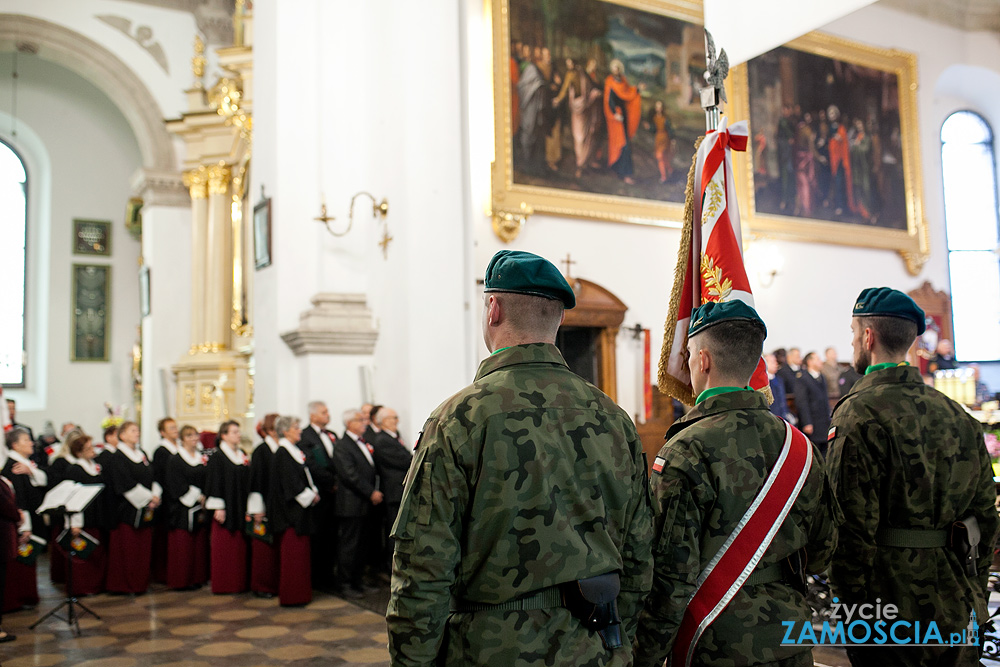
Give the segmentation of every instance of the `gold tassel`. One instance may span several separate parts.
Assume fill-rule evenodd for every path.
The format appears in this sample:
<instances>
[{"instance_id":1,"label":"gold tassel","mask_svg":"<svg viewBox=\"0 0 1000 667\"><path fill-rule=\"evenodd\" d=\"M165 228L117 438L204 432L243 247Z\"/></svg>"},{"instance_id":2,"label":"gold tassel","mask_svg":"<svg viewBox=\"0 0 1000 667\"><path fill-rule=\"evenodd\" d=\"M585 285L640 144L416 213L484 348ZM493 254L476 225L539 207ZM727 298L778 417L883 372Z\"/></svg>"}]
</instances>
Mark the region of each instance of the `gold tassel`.
<instances>
[{"instance_id":1,"label":"gold tassel","mask_svg":"<svg viewBox=\"0 0 1000 667\"><path fill-rule=\"evenodd\" d=\"M699 137L695 143L691 166L689 170L685 192L685 201L682 233L674 275L674 280L667 317L664 329L664 336L658 368L658 388L660 392L669 395L687 405L694 405L696 399L691 388L667 373L667 367L671 354L681 296L687 277L694 222L695 187L694 180L698 150L704 137Z\"/></svg>"}]
</instances>

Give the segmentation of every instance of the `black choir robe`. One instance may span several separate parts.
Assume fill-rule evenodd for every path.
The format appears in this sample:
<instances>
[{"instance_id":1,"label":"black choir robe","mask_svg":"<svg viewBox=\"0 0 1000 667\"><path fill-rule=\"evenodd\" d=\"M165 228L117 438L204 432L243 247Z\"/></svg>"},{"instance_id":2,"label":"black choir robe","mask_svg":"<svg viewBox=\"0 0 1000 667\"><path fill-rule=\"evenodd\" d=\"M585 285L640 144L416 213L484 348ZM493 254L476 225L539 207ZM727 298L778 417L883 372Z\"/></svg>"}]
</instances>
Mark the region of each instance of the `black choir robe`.
<instances>
[{"instance_id":1,"label":"black choir robe","mask_svg":"<svg viewBox=\"0 0 1000 667\"><path fill-rule=\"evenodd\" d=\"M112 456L110 469L106 471L106 478L110 480L110 488L115 504L112 520L113 525L125 523L135 528L141 527L150 523L146 515L145 509L154 495L162 498L162 486L154 480L153 470L142 451L132 450L126 453L127 446L121 446Z\"/></svg>"},{"instance_id":2,"label":"black choir robe","mask_svg":"<svg viewBox=\"0 0 1000 667\"><path fill-rule=\"evenodd\" d=\"M211 511L222 509L227 513L223 527L230 531L243 531L249 492L249 468L247 459L241 450L234 451L222 443L209 458L206 468L206 477L204 493L206 497L205 508Z\"/></svg>"},{"instance_id":3,"label":"black choir robe","mask_svg":"<svg viewBox=\"0 0 1000 667\"><path fill-rule=\"evenodd\" d=\"M14 489L15 497L18 508L25 511L28 515L29 521L29 528L33 534L37 533L41 537L47 539L47 529L35 513L44 498L48 485L47 473L39 468L30 460L14 452L10 452L8 459L0 473L10 481ZM33 471L31 475L20 475L12 473L14 465L20 462L31 466Z\"/></svg>"},{"instance_id":4,"label":"black choir robe","mask_svg":"<svg viewBox=\"0 0 1000 667\"><path fill-rule=\"evenodd\" d=\"M176 456L172 456L167 460L164 481L164 501L166 509L167 523L170 529L179 529L192 532L204 524L203 508L199 498L205 491L207 471L200 453L189 455L186 450L180 450Z\"/></svg>"},{"instance_id":5,"label":"black choir robe","mask_svg":"<svg viewBox=\"0 0 1000 667\"><path fill-rule=\"evenodd\" d=\"M103 496L110 493L99 465L93 460L89 461L67 456L66 460L68 464L64 470L64 479L87 485L105 484L105 489L87 506L82 515L70 515L69 520L53 528L54 540L59 536L66 525L79 527L101 543L85 559L74 559L73 586L71 593L77 595L95 594L104 591L108 559L107 546L107 531L109 523ZM55 562L54 553L64 554L62 545L55 545L50 551L50 556ZM68 582L68 562L62 565L67 574L63 579Z\"/></svg>"},{"instance_id":6,"label":"black choir robe","mask_svg":"<svg viewBox=\"0 0 1000 667\"><path fill-rule=\"evenodd\" d=\"M102 530L112 527L103 496L110 493L103 469L94 461L86 462L73 458L67 458L67 466L64 472L64 479L87 485L104 484L105 488L101 492L84 511L82 524L79 523L79 519L71 519L75 523L82 526L88 533L94 530Z\"/></svg>"},{"instance_id":7,"label":"black choir robe","mask_svg":"<svg viewBox=\"0 0 1000 667\"><path fill-rule=\"evenodd\" d=\"M268 505L270 525L276 534L291 527L298 535L313 535L318 528L316 520L317 516L313 500L319 493L307 466L305 454L283 438L277 452L273 455L275 478L272 482Z\"/></svg>"},{"instance_id":8,"label":"black choir robe","mask_svg":"<svg viewBox=\"0 0 1000 667\"><path fill-rule=\"evenodd\" d=\"M258 514L268 514L270 499L270 486L275 475L275 456L277 449L273 452L270 446L265 440L257 445L252 454L249 473L249 493L246 512L251 515Z\"/></svg>"}]
</instances>

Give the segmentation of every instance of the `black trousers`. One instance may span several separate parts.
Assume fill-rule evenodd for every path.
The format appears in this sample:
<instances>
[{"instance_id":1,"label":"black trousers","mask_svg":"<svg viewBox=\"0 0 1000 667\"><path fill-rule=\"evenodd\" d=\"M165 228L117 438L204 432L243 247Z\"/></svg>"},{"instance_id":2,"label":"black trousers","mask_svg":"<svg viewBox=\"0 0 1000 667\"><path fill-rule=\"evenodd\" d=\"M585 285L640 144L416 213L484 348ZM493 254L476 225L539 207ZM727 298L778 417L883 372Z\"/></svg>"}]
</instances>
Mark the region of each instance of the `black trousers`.
<instances>
[{"instance_id":1,"label":"black trousers","mask_svg":"<svg viewBox=\"0 0 1000 667\"><path fill-rule=\"evenodd\" d=\"M317 522L318 528L316 534L312 536L310 541L311 561L311 580L313 589L331 589L336 588L338 583L337 566L338 520L335 514L331 496L331 500L321 500L317 507Z\"/></svg>"},{"instance_id":2,"label":"black trousers","mask_svg":"<svg viewBox=\"0 0 1000 667\"><path fill-rule=\"evenodd\" d=\"M363 586L363 567L364 559L367 555L363 542L363 537L365 533L365 526L368 521L367 516L354 516L348 517L340 516L338 520L338 547L339 555L338 559L340 583L360 590Z\"/></svg>"}]
</instances>

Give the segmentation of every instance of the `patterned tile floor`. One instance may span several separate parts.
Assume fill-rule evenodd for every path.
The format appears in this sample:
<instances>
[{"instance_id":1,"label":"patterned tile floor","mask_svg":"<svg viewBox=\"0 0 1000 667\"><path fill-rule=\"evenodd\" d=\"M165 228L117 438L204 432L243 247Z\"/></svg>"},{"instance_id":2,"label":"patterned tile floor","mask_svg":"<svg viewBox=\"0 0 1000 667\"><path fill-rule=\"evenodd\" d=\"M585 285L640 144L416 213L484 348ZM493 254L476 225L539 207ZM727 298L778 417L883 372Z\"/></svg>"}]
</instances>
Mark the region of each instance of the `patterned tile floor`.
<instances>
[{"instance_id":1,"label":"patterned tile floor","mask_svg":"<svg viewBox=\"0 0 1000 667\"><path fill-rule=\"evenodd\" d=\"M375 667L388 666L387 639L384 612L389 593L385 588L360 601L367 609L326 594L317 594L310 605L300 608L281 608L275 600L258 599L249 594L213 596L207 588L189 592L168 591L163 585L154 585L148 594L133 598L103 594L82 599L102 620L84 614L80 622L82 636L76 639L65 623L52 617L33 631L27 628L61 600L61 592L49 584L47 563L39 562L41 602L36 610L26 610L4 616L4 627L18 636L17 641L0 645L0 666L9 667L71 665L81 666L122 667L153 665L199 667L236 665L251 667L258 665L369 665Z\"/></svg>"}]
</instances>

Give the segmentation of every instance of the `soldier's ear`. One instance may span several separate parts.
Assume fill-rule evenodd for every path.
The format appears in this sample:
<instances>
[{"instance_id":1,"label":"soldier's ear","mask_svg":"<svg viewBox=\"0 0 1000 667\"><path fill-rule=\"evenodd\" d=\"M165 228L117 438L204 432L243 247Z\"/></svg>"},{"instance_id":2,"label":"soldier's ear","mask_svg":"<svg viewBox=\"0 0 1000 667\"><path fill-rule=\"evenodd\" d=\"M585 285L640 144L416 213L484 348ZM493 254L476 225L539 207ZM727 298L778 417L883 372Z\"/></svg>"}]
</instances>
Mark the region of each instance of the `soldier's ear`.
<instances>
[{"instance_id":1,"label":"soldier's ear","mask_svg":"<svg viewBox=\"0 0 1000 667\"><path fill-rule=\"evenodd\" d=\"M491 295L488 297L487 310L487 321L490 326L495 326L501 323L503 314L500 300L495 295Z\"/></svg>"}]
</instances>

